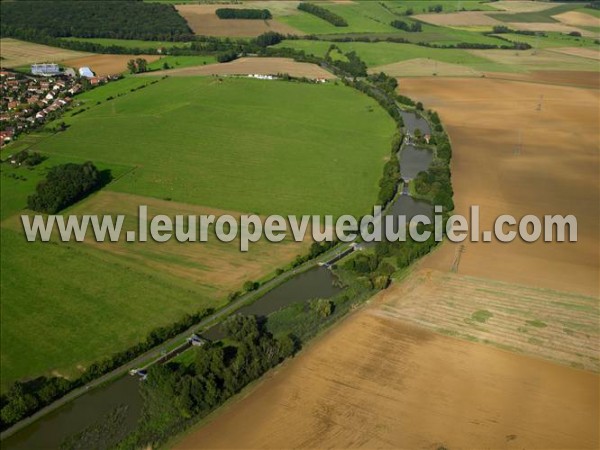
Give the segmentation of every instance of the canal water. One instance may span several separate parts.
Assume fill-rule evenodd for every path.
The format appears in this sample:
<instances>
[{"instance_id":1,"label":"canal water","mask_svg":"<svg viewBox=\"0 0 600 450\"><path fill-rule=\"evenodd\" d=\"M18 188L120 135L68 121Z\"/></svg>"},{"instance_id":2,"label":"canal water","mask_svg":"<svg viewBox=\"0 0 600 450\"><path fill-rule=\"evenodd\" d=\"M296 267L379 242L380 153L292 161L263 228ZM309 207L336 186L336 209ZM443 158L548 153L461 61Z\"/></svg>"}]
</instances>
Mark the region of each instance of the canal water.
<instances>
[{"instance_id":1,"label":"canal water","mask_svg":"<svg viewBox=\"0 0 600 450\"><path fill-rule=\"evenodd\" d=\"M119 405L128 405L127 426L132 429L140 416L142 401L138 388L139 378L126 375L102 387L94 389L42 418L29 426L2 441L1 449L9 450L59 449L61 443L68 437L79 432L102 419L111 411ZM252 304L238 310L241 314L264 316L295 302L306 301L316 298L330 298L341 290L336 284L335 276L326 267L319 267L297 275L272 290ZM420 171L427 170L432 159L431 151L417 149L410 145L406 145L401 153L400 158L402 177L412 178ZM417 214L433 215L433 207L429 203L414 199L407 195L399 195L386 215L407 215L407 222ZM424 134L430 134L430 129L427 121L413 113L401 112L407 130L412 134L417 127ZM210 339L218 339L224 336L222 328L217 324L202 335Z\"/></svg>"}]
</instances>

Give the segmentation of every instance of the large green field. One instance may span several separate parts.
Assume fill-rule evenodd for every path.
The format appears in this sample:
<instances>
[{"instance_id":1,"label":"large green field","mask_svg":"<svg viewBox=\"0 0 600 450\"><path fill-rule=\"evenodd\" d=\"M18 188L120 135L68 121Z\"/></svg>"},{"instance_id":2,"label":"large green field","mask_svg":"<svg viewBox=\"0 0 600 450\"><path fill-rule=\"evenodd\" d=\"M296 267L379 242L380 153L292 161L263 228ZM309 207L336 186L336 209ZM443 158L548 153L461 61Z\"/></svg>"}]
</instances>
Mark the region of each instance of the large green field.
<instances>
[{"instance_id":1,"label":"large green field","mask_svg":"<svg viewBox=\"0 0 600 450\"><path fill-rule=\"evenodd\" d=\"M226 78L220 81L214 78L178 78L172 77L93 107L88 111L66 119L71 128L39 143L32 148L50 154L138 167L110 187L117 191L246 212L293 214L365 214L376 197L383 158L389 151L389 144L394 131L394 122L371 98L341 85L319 85ZM92 94L99 98L100 90Z\"/></svg>"},{"instance_id":2,"label":"large green field","mask_svg":"<svg viewBox=\"0 0 600 450\"><path fill-rule=\"evenodd\" d=\"M2 390L18 379L54 374L75 376L91 363L140 341L155 327L170 324L187 313L221 305L229 292L240 289L244 281L265 277L306 251L308 244L281 243L274 252L273 244L259 243L247 253L241 254L236 244L125 243L26 243L18 215L24 212L26 199L50 167L64 163L91 160L101 169L110 169L115 179L108 187L65 211L71 214L128 214L124 229L134 229L139 204L149 205L153 214L199 214L216 209L259 213L366 214L376 198L379 180L395 129L394 121L370 98L340 84L319 85L229 78L193 77L160 79L129 77L77 96L83 112L61 118L71 125L66 132L25 136L7 148L2 157L25 148L41 152L48 158L34 169L16 168L1 164L1 244Z\"/></svg>"}]
</instances>

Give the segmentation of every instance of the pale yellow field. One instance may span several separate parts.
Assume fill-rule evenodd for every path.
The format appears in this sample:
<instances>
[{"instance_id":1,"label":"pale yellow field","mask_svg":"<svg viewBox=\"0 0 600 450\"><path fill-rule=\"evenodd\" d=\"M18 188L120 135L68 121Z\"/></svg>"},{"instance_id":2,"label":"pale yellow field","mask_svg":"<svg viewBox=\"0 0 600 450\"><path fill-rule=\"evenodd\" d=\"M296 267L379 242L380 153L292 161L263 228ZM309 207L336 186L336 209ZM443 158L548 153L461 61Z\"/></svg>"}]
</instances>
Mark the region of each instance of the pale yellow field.
<instances>
[{"instance_id":1,"label":"pale yellow field","mask_svg":"<svg viewBox=\"0 0 600 450\"><path fill-rule=\"evenodd\" d=\"M593 59L597 61L600 60L600 50L595 49L591 48L569 47L562 48L556 48L548 49L551 51L569 55L577 56L580 57Z\"/></svg>"},{"instance_id":2,"label":"pale yellow field","mask_svg":"<svg viewBox=\"0 0 600 450\"><path fill-rule=\"evenodd\" d=\"M370 73L375 73L384 72L390 76L399 77L438 76L444 77L461 76L482 76L482 73L471 68L463 65L447 63L424 58L418 58L376 67L369 70Z\"/></svg>"},{"instance_id":3,"label":"pale yellow field","mask_svg":"<svg viewBox=\"0 0 600 450\"><path fill-rule=\"evenodd\" d=\"M536 31L541 31L565 33L578 32L583 36L593 37L597 37L597 33L587 30L563 24L564 23L551 23L541 22L537 23L515 22L505 23L510 28L515 30Z\"/></svg>"},{"instance_id":4,"label":"pale yellow field","mask_svg":"<svg viewBox=\"0 0 600 450\"><path fill-rule=\"evenodd\" d=\"M198 35L215 36L246 37L254 37L266 32L272 31L284 34L303 34L303 33L291 27L276 20L260 20L238 19L221 20L215 13L216 9L222 8L224 5L215 5L185 4L176 6L177 10L180 14L188 23L193 32ZM232 8L243 8L249 7L241 4L229 4L225 7Z\"/></svg>"},{"instance_id":5,"label":"pale yellow field","mask_svg":"<svg viewBox=\"0 0 600 450\"><path fill-rule=\"evenodd\" d=\"M598 71L598 63L586 57L582 57L571 54L563 54L548 50L533 50L466 50L473 54L502 64L515 66L524 71L551 70Z\"/></svg>"},{"instance_id":6,"label":"pale yellow field","mask_svg":"<svg viewBox=\"0 0 600 450\"><path fill-rule=\"evenodd\" d=\"M250 74L273 75L286 73L292 76L301 77L331 79L337 78L333 74L314 64L298 62L288 58L270 58L249 57L245 58L240 58L228 63L214 64L167 70L143 74L140 76L160 76L164 75L175 76L221 75L243 75Z\"/></svg>"},{"instance_id":7,"label":"pale yellow field","mask_svg":"<svg viewBox=\"0 0 600 450\"><path fill-rule=\"evenodd\" d=\"M75 51L26 42L10 38L4 38L0 40L0 55L3 58L0 62L2 67L12 68L34 63L53 62L61 62L69 59L90 56L90 53Z\"/></svg>"},{"instance_id":8,"label":"pale yellow field","mask_svg":"<svg viewBox=\"0 0 600 450\"><path fill-rule=\"evenodd\" d=\"M583 26L600 27L600 18L587 14L581 12L573 11L567 12L552 16L555 19L565 24L578 27Z\"/></svg>"},{"instance_id":9,"label":"pale yellow field","mask_svg":"<svg viewBox=\"0 0 600 450\"><path fill-rule=\"evenodd\" d=\"M555 7L561 5L561 3L534 1L506 0L501 0L496 2L489 2L488 5L497 9L511 13L515 13L530 12L540 11Z\"/></svg>"}]
</instances>

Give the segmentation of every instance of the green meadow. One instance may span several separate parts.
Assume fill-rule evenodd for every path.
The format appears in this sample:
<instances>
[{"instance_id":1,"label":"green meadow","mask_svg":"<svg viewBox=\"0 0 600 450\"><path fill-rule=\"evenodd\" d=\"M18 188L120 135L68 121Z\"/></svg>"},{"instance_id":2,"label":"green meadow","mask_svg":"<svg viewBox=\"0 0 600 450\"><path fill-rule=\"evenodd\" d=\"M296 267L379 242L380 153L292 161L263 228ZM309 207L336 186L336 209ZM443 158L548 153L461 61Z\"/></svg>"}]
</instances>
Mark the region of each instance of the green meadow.
<instances>
[{"instance_id":1,"label":"green meadow","mask_svg":"<svg viewBox=\"0 0 600 450\"><path fill-rule=\"evenodd\" d=\"M359 42L345 42L341 43L333 43L346 53L354 50L369 67L375 67L417 58L428 58L442 62L464 65L481 71L512 71L510 66L494 62L486 58L474 55L468 51L460 49L443 49L424 47L411 44L401 44L386 42L369 43ZM305 40L289 40L281 43L276 46L292 48L323 57L333 42Z\"/></svg>"},{"instance_id":2,"label":"green meadow","mask_svg":"<svg viewBox=\"0 0 600 450\"><path fill-rule=\"evenodd\" d=\"M133 229L138 204L151 204L153 214L200 214L210 207L233 211L289 214L362 214L368 212L377 195L379 180L395 129L394 121L369 97L334 82L323 85L213 77L157 78L128 77L77 96L81 105L61 118L71 126L58 134L41 133L24 136L9 147L11 152L27 149L41 152L48 159L33 169L0 165L2 222L0 259L2 311L2 391L16 380L51 374L75 377L91 363L143 340L151 329L171 324L186 314L222 305L228 293L241 288L243 281L261 279L306 251L307 244L281 243L275 255L271 243L257 243L254 250L241 255L236 244L119 243L26 243L19 215L26 212L26 200L50 167L64 163L91 160L102 170L110 169L115 181L64 212L71 214L128 214L124 229Z\"/></svg>"},{"instance_id":3,"label":"green meadow","mask_svg":"<svg viewBox=\"0 0 600 450\"><path fill-rule=\"evenodd\" d=\"M212 77L171 77L150 85L152 78L144 78L145 87L108 101L101 97L115 94L121 81L110 87L112 94L100 89L92 91L85 101L95 97L101 104L90 103L89 111L63 119L71 126L68 130L38 143L31 148L45 153L137 168L111 185L110 190L244 212L292 214L363 214L368 211L377 193L383 158L388 154L390 142L395 129L393 121L372 99L345 86L332 84L320 85L227 78L219 80ZM133 77L124 81L129 86L138 83L140 79Z\"/></svg>"},{"instance_id":4,"label":"green meadow","mask_svg":"<svg viewBox=\"0 0 600 450\"><path fill-rule=\"evenodd\" d=\"M91 363L144 340L151 328L168 325L186 314L220 304L204 285L183 282L159 270L149 270L125 258L90 248L87 244L27 243L21 231L3 226L0 230L2 252L0 268L3 275L0 290L2 301L1 353L2 391L15 380L45 374L75 376Z\"/></svg>"}]
</instances>

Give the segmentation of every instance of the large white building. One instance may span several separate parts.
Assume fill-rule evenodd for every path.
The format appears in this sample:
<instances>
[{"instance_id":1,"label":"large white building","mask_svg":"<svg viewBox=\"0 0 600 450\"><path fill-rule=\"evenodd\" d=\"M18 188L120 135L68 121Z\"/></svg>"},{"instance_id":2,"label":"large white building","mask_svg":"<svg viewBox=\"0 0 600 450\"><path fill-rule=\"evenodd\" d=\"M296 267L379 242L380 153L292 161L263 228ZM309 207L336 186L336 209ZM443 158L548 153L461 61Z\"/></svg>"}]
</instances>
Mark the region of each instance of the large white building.
<instances>
[{"instance_id":1,"label":"large white building","mask_svg":"<svg viewBox=\"0 0 600 450\"><path fill-rule=\"evenodd\" d=\"M60 73L60 68L58 64L52 63L43 63L39 64L31 64L31 72L33 75L50 76L56 75Z\"/></svg>"},{"instance_id":2,"label":"large white building","mask_svg":"<svg viewBox=\"0 0 600 450\"><path fill-rule=\"evenodd\" d=\"M93 78L95 76L94 74L89 67L80 67L78 70L81 77L89 78Z\"/></svg>"}]
</instances>

